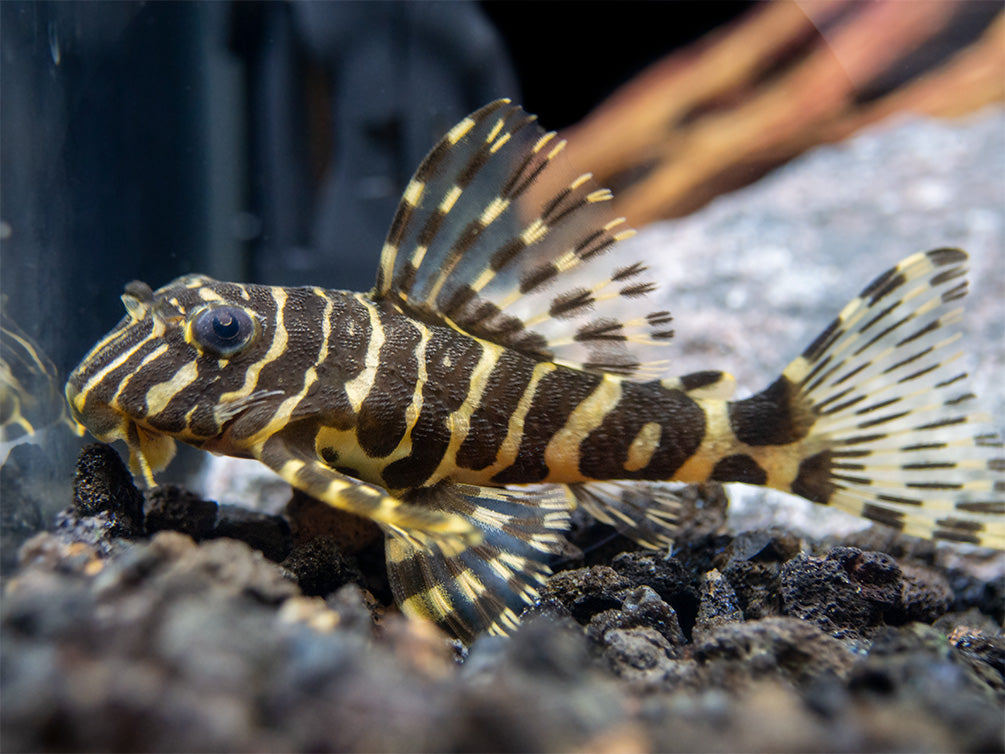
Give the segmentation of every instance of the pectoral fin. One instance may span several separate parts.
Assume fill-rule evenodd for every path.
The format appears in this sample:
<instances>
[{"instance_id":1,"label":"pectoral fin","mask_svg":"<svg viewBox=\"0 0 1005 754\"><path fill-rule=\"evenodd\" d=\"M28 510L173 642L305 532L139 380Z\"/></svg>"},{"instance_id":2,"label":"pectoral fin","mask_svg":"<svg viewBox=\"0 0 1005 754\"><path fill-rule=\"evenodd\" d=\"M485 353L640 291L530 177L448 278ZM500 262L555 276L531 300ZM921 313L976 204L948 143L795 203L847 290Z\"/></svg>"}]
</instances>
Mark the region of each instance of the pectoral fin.
<instances>
[{"instance_id":1,"label":"pectoral fin","mask_svg":"<svg viewBox=\"0 0 1005 754\"><path fill-rule=\"evenodd\" d=\"M252 449L253 455L294 487L317 499L343 511L367 518L387 529L405 531L419 547L434 547L453 556L482 541L482 533L464 517L445 510L410 503L388 494L382 488L339 473L284 439L283 435L274 435Z\"/></svg>"}]
</instances>

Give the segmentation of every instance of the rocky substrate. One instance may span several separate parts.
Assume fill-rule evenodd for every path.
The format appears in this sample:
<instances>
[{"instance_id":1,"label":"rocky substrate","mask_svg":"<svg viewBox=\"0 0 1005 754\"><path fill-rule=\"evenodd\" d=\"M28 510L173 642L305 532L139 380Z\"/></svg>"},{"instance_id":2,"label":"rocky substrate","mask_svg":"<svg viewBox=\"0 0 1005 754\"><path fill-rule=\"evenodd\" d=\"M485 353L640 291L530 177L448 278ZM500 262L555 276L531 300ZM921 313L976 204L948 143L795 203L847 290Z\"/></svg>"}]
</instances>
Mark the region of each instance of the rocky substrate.
<instances>
[{"instance_id":1,"label":"rocky substrate","mask_svg":"<svg viewBox=\"0 0 1005 754\"><path fill-rule=\"evenodd\" d=\"M466 648L428 624L404 619L391 604L379 543L357 535L349 547L326 531L317 510L301 499L280 517L214 504L174 486L140 494L115 451L95 444L85 449L78 463L73 506L59 515L54 528L27 539L5 584L2 612L2 746L5 751L782 751L1000 751L1004 748L1005 651L1000 555L938 547L873 528L836 542L808 541L781 528L723 535L724 497L716 486L692 490L691 501L698 514L672 555L637 549L602 526L578 520L572 546L514 636L482 637ZM6 483L4 509L30 511L33 502Z\"/></svg>"}]
</instances>

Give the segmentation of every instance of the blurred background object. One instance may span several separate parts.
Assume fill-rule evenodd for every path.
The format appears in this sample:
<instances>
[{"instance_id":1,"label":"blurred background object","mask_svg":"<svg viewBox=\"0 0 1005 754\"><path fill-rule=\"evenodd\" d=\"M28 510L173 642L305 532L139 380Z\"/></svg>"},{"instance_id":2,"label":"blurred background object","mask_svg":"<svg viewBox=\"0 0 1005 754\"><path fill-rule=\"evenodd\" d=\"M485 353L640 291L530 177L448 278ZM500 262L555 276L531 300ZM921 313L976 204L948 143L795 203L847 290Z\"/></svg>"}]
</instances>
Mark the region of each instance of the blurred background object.
<instances>
[{"instance_id":1,"label":"blurred background object","mask_svg":"<svg viewBox=\"0 0 1005 754\"><path fill-rule=\"evenodd\" d=\"M875 122L900 113L955 117L1005 99L1005 12L999 2L930 0L861 2L857 0L806 0L758 4L736 21L656 63L610 97L580 123L566 130L570 158L615 191L618 210L637 226L690 213L722 193L747 184L814 145L842 139Z\"/></svg>"},{"instance_id":2,"label":"blurred background object","mask_svg":"<svg viewBox=\"0 0 1005 754\"><path fill-rule=\"evenodd\" d=\"M229 9L229 47L243 63L247 109L249 190L248 205L261 230L253 239L251 278L276 284L317 284L363 291L373 284L377 255L404 186L432 144L453 124L488 101L517 94L517 85L499 37L474 3L428 2L348 3L306 2L257 4L233 3Z\"/></svg>"}]
</instances>

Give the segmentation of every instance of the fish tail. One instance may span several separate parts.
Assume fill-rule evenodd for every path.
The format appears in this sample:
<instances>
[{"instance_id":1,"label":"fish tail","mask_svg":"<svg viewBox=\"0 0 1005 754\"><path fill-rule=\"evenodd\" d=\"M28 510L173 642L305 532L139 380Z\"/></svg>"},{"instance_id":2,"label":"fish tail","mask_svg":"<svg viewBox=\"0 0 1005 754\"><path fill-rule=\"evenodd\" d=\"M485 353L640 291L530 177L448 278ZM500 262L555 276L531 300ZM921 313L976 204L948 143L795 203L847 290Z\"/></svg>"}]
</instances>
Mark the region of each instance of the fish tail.
<instances>
[{"instance_id":1,"label":"fish tail","mask_svg":"<svg viewBox=\"0 0 1005 754\"><path fill-rule=\"evenodd\" d=\"M729 424L738 441L757 457L763 451L757 470L767 469L761 482L921 537L970 543L1005 549L1005 464L1002 441L987 419L974 412L974 394L968 390L966 373L959 367L961 302L967 291L965 251L943 248L911 256L872 282L782 374L765 392L729 405Z\"/></svg>"}]
</instances>

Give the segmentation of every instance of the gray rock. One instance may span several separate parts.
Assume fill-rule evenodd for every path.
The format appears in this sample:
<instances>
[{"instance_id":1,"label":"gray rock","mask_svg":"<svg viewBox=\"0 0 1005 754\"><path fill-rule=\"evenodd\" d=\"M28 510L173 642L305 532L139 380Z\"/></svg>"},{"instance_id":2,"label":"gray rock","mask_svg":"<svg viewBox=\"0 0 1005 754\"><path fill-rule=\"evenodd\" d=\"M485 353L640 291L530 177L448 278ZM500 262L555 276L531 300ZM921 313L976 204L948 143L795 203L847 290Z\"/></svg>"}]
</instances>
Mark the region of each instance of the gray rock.
<instances>
[{"instance_id":1,"label":"gray rock","mask_svg":"<svg viewBox=\"0 0 1005 754\"><path fill-rule=\"evenodd\" d=\"M975 386L1002 427L1005 422L1005 382L999 379L1005 363L1005 187L1005 110L994 108L958 121L908 120L889 122L840 144L821 146L748 187L722 197L688 218L648 226L633 239L657 275L676 321L675 373L722 367L737 376L739 391L761 389L829 323L841 307L878 275L910 254L942 246L958 246L971 254L971 288L964 325Z\"/></svg>"}]
</instances>

